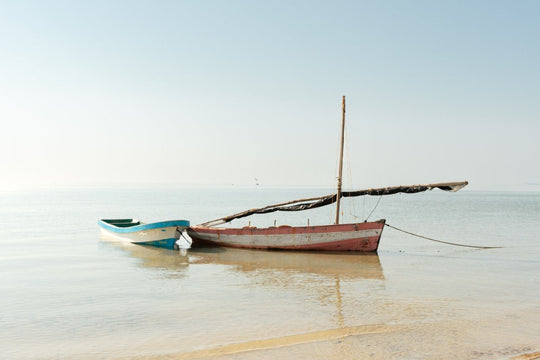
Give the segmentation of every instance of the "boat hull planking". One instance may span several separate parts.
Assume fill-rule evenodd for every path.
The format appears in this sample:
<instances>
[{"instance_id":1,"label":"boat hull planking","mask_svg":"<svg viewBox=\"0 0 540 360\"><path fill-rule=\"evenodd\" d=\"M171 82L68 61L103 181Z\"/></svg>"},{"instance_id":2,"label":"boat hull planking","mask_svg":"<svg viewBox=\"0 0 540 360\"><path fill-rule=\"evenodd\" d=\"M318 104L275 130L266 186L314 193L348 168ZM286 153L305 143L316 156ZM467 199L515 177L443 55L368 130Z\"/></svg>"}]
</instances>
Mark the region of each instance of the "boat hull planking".
<instances>
[{"instance_id":1,"label":"boat hull planking","mask_svg":"<svg viewBox=\"0 0 540 360\"><path fill-rule=\"evenodd\" d=\"M194 226L186 229L193 241L193 246L203 245L257 249L301 250L320 251L348 251L373 252L377 251L385 220L380 220L374 222L300 227L284 226L265 228L248 227L240 228L218 228L202 226Z\"/></svg>"}]
</instances>

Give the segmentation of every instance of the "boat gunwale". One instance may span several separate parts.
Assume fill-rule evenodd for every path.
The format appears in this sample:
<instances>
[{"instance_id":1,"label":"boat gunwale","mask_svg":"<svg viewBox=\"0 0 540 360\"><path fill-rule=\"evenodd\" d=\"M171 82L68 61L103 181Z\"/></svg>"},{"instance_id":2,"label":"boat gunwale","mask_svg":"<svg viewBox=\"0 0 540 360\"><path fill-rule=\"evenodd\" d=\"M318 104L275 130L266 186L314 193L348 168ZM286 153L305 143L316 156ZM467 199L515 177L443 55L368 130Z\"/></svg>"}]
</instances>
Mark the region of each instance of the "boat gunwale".
<instances>
[{"instance_id":1,"label":"boat gunwale","mask_svg":"<svg viewBox=\"0 0 540 360\"><path fill-rule=\"evenodd\" d=\"M229 235L260 235L277 234L281 235L296 234L318 233L360 230L372 230L381 229L385 226L386 219L381 219L376 221L353 223L339 224L300 226L294 226L286 225L267 227L263 228L248 226L241 228L215 227L200 225L196 225L188 228L188 233L191 231L196 232Z\"/></svg>"}]
</instances>

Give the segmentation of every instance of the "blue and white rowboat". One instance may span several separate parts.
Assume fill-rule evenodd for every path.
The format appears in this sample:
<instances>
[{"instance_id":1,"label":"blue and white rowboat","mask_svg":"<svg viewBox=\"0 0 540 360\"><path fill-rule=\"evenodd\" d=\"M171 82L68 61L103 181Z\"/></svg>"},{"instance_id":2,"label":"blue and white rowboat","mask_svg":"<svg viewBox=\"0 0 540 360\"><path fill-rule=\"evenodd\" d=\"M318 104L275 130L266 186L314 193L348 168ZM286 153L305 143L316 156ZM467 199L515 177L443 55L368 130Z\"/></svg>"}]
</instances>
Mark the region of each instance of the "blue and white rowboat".
<instances>
[{"instance_id":1,"label":"blue and white rowboat","mask_svg":"<svg viewBox=\"0 0 540 360\"><path fill-rule=\"evenodd\" d=\"M130 242L135 244L146 245L174 249L177 239L175 236L177 229L181 232L191 225L188 220L174 220L149 223L144 223L135 219L102 219L97 223L101 228L102 235L116 239Z\"/></svg>"}]
</instances>

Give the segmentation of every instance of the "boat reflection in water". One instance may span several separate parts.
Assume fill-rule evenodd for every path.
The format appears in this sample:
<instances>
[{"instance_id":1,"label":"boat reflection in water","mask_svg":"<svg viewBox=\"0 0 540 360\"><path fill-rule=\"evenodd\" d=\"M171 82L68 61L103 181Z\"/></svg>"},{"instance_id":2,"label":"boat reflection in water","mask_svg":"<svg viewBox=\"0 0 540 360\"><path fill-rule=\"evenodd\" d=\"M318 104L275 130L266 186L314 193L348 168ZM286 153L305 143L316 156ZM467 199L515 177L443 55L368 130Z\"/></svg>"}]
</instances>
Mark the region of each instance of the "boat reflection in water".
<instances>
[{"instance_id":1,"label":"boat reflection in water","mask_svg":"<svg viewBox=\"0 0 540 360\"><path fill-rule=\"evenodd\" d=\"M249 279L252 286L270 289L277 294L284 290L296 292L301 298L313 300L323 306L328 306L333 309L335 326L342 327L346 324L344 313L347 307L344 303L351 303L350 296L366 296L365 292L384 287L384 276L379 257L376 253L352 254L347 252L339 253L322 253L306 252L272 251L212 247L189 249L189 264L219 264L231 266L234 271L242 273ZM358 291L352 290L351 284L363 283ZM342 289L347 282L347 290Z\"/></svg>"},{"instance_id":2,"label":"boat reflection in water","mask_svg":"<svg viewBox=\"0 0 540 360\"><path fill-rule=\"evenodd\" d=\"M271 271L278 273L301 274L308 274L324 276L333 278L337 276L341 279L356 279L360 278L371 279L384 279L384 277L378 255L373 253L360 254L342 253L324 253L277 251L271 250L267 251L213 247L190 249L188 253L190 264L219 264L233 266L236 270L249 274L260 272Z\"/></svg>"},{"instance_id":3,"label":"boat reflection in water","mask_svg":"<svg viewBox=\"0 0 540 360\"><path fill-rule=\"evenodd\" d=\"M299 275L319 276L341 280L365 279L384 280L383 272L378 255L374 253L359 254L343 253L319 253L309 252L267 251L214 247L193 248L183 252L147 246L133 244L102 238L102 240L128 253L133 257L141 260L140 266L146 268L158 268L166 270L185 270L191 265L201 265L206 264L230 266L234 272L241 272L250 277L256 276L264 278L266 283L277 277L289 275L293 277L303 278Z\"/></svg>"},{"instance_id":4,"label":"boat reflection in water","mask_svg":"<svg viewBox=\"0 0 540 360\"><path fill-rule=\"evenodd\" d=\"M165 285L169 290L165 296L174 297L182 307L191 309L188 318L193 317L194 324L205 324L199 320L203 313L205 321L223 324L219 332L224 337L223 342L265 337L265 326L272 326L277 333L294 333L316 328L306 318L304 312L317 313L321 322L327 321L327 328L344 328L350 325L370 321L377 322L378 307L370 306L370 310L357 311L364 306L366 298L372 298L385 288L385 279L378 254L372 253L361 254L272 251L212 247L189 249L185 256L176 251L146 246L106 241L137 260L136 266L160 272L159 278L175 281ZM243 323L248 332L230 328L226 319L240 317L238 304L244 304L253 318L260 319L253 325L250 319L244 319ZM210 332L212 330L193 325L193 332Z\"/></svg>"},{"instance_id":5,"label":"boat reflection in water","mask_svg":"<svg viewBox=\"0 0 540 360\"><path fill-rule=\"evenodd\" d=\"M164 270L170 270L172 271L183 270L177 274L181 274L187 270L189 264L188 257L179 255L179 251L151 246L134 244L122 241L116 241L107 237L101 237L102 242L109 244L127 253L132 257L140 260L138 265L143 268L154 268Z\"/></svg>"},{"instance_id":6,"label":"boat reflection in water","mask_svg":"<svg viewBox=\"0 0 540 360\"><path fill-rule=\"evenodd\" d=\"M333 310L335 322L335 326L343 327L345 322L342 284L367 280L385 280L378 255L374 253L357 254L343 253L326 253L254 250L212 247L192 249L189 251L191 264L221 264L230 266L236 271L245 274L252 286L270 289L278 293L284 290L296 292L300 296L306 299L311 299L324 306L330 306ZM376 288L381 285L381 281L376 281ZM373 284L367 287L372 288Z\"/></svg>"}]
</instances>

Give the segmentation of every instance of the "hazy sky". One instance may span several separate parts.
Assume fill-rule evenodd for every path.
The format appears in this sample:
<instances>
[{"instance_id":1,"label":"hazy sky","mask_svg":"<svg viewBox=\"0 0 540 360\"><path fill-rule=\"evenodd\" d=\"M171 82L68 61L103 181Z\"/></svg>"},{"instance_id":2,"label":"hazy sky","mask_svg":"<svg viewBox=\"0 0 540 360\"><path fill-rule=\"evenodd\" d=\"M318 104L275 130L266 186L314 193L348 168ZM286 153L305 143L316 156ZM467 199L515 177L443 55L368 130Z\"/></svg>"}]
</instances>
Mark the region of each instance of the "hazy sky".
<instances>
[{"instance_id":1,"label":"hazy sky","mask_svg":"<svg viewBox=\"0 0 540 360\"><path fill-rule=\"evenodd\" d=\"M471 190L540 190L540 1L179 1L0 1L0 186L63 186L254 185L256 177L262 186L333 186L335 182L342 94L347 96L347 129L349 157L344 165L348 189L416 183L469 180Z\"/></svg>"}]
</instances>

